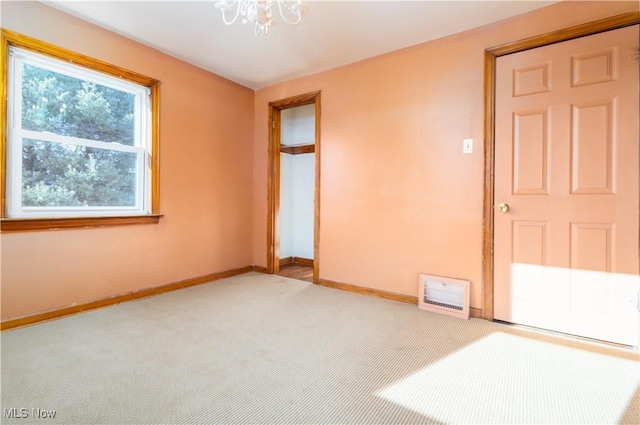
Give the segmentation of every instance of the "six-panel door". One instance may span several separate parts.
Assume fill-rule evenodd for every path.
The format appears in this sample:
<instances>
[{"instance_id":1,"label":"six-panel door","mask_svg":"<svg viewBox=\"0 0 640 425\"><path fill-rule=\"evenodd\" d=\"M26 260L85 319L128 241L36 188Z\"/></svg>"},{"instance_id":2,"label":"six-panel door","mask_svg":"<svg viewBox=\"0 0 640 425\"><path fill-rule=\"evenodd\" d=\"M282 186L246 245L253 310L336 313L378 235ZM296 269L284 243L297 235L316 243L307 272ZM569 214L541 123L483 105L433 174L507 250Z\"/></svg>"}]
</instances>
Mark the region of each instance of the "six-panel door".
<instances>
[{"instance_id":1,"label":"six-panel door","mask_svg":"<svg viewBox=\"0 0 640 425\"><path fill-rule=\"evenodd\" d=\"M630 345L638 345L638 315L636 304L638 290L639 132L639 81L637 55L639 32L637 25L509 55L498 58L496 75L495 204L506 203L509 208L505 213L495 208L494 259L494 315L495 319Z\"/></svg>"}]
</instances>

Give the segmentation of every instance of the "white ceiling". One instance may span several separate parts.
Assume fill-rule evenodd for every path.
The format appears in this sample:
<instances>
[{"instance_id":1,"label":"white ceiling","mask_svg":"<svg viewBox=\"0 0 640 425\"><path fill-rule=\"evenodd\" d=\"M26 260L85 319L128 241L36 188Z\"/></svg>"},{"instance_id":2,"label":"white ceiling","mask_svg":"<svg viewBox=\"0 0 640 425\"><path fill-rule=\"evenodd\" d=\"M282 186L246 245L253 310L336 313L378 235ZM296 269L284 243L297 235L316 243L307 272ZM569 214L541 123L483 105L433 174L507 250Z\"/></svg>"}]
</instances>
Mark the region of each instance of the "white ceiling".
<instances>
[{"instance_id":1,"label":"white ceiling","mask_svg":"<svg viewBox=\"0 0 640 425\"><path fill-rule=\"evenodd\" d=\"M304 0L310 10L298 26L290 26L282 22L271 28L268 35L255 36L251 24L244 25L239 21L229 27L223 23L219 12L214 6L216 0L194 1L87 1L41 0L49 5L113 31L253 89L257 89L294 78L315 73L487 24L551 4L557 1L370 1L320 1Z\"/></svg>"}]
</instances>

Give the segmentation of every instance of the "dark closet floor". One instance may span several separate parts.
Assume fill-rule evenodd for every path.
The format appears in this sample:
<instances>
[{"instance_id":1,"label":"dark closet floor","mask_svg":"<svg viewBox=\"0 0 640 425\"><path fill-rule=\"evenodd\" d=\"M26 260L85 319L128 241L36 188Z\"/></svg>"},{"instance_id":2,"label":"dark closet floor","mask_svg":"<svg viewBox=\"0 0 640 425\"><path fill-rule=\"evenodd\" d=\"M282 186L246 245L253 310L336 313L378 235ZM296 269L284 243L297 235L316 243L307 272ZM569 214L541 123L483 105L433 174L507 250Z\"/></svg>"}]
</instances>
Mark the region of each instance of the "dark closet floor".
<instances>
[{"instance_id":1,"label":"dark closet floor","mask_svg":"<svg viewBox=\"0 0 640 425\"><path fill-rule=\"evenodd\" d=\"M278 275L290 278L309 282L313 282L313 266L296 263L288 263L288 264L280 266L280 270L278 273Z\"/></svg>"}]
</instances>

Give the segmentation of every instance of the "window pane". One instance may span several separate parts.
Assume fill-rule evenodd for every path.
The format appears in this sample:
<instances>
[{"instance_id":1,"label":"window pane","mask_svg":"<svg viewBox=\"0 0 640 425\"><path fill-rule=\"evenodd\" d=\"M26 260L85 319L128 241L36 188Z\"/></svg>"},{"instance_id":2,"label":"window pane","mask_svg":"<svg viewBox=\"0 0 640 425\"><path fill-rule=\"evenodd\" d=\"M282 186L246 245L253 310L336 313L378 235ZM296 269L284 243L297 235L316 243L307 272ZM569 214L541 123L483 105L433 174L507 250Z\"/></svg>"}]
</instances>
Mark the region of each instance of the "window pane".
<instances>
[{"instance_id":1,"label":"window pane","mask_svg":"<svg viewBox=\"0 0 640 425\"><path fill-rule=\"evenodd\" d=\"M29 64L23 63L22 96L22 127L27 130L46 131L60 135L128 145L134 145L134 130L135 94L118 90L58 73Z\"/></svg>"},{"instance_id":2,"label":"window pane","mask_svg":"<svg viewBox=\"0 0 640 425\"><path fill-rule=\"evenodd\" d=\"M24 139L22 150L22 207L43 206L93 207L108 206L136 206L136 196L137 153L124 152L28 139Z\"/></svg>"}]
</instances>

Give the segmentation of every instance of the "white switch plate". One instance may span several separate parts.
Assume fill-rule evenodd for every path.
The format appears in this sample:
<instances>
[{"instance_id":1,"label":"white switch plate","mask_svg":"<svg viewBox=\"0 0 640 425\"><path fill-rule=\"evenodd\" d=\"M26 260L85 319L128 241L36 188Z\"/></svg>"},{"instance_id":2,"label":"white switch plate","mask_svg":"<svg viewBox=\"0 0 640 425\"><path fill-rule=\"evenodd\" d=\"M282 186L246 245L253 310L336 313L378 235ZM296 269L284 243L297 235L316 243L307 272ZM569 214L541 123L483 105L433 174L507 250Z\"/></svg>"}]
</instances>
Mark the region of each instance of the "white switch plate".
<instances>
[{"instance_id":1,"label":"white switch plate","mask_svg":"<svg viewBox=\"0 0 640 425\"><path fill-rule=\"evenodd\" d=\"M469 138L470 139L464 139L463 142L463 153L472 153L473 151L473 139Z\"/></svg>"}]
</instances>

